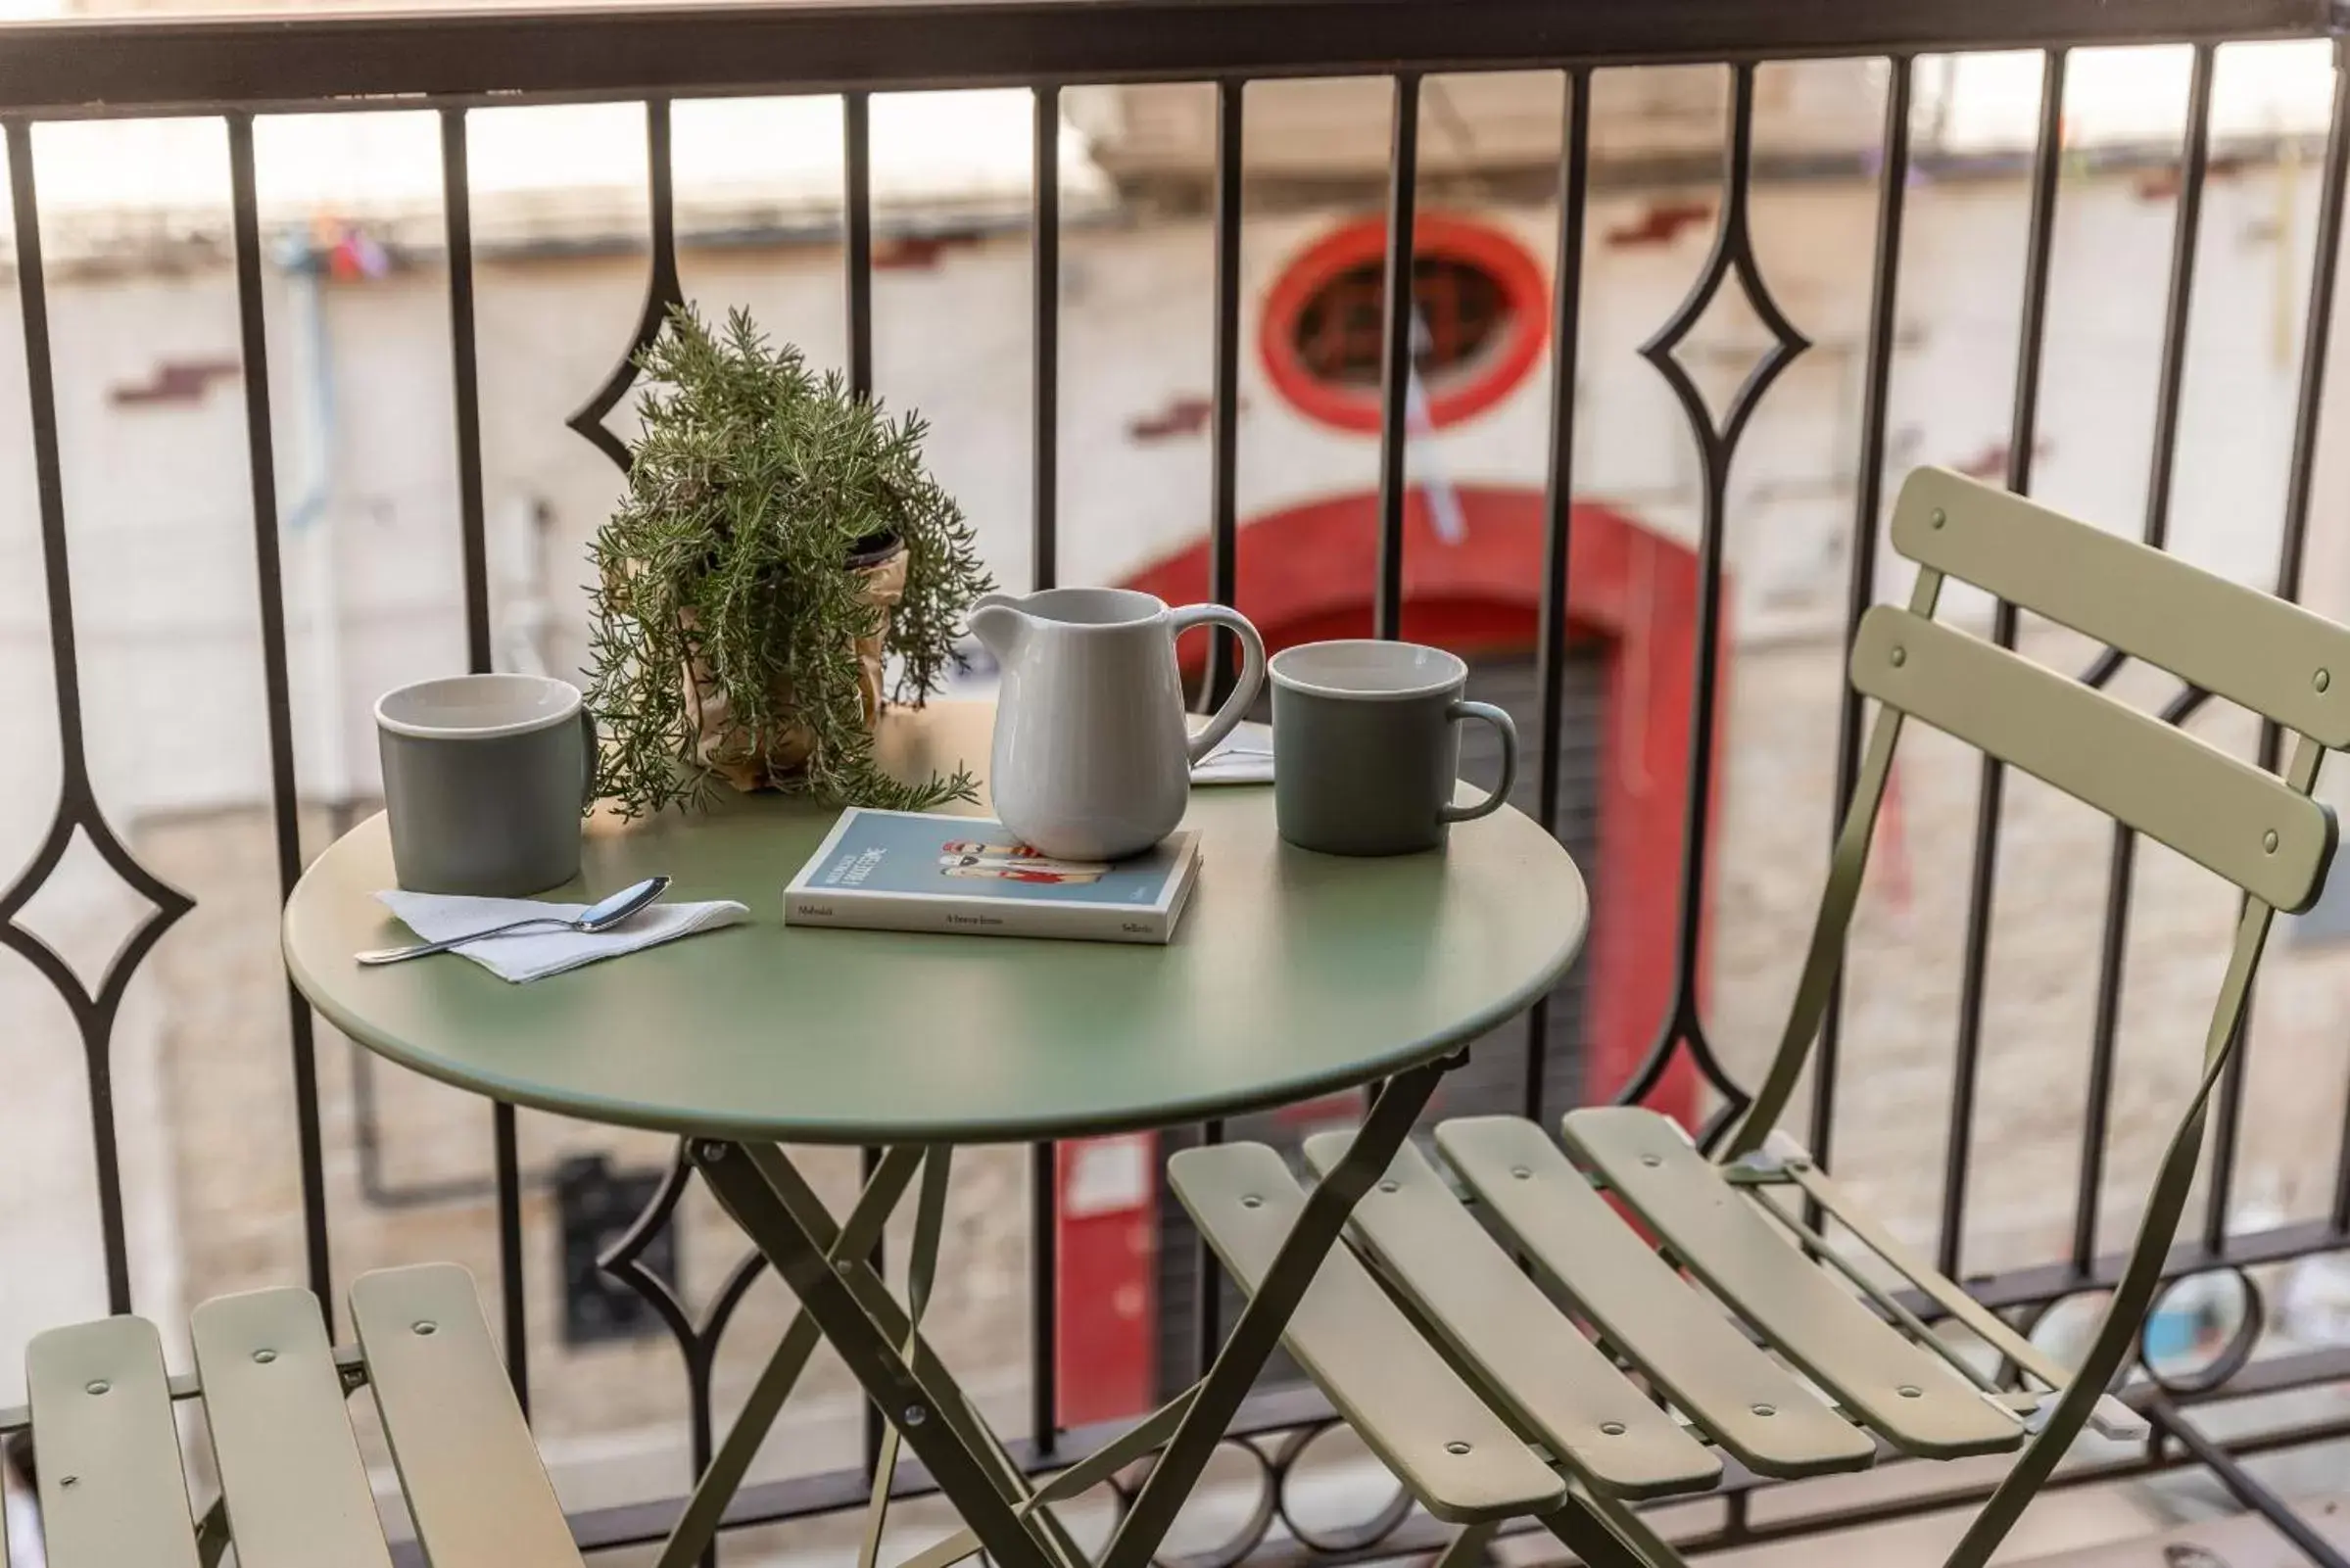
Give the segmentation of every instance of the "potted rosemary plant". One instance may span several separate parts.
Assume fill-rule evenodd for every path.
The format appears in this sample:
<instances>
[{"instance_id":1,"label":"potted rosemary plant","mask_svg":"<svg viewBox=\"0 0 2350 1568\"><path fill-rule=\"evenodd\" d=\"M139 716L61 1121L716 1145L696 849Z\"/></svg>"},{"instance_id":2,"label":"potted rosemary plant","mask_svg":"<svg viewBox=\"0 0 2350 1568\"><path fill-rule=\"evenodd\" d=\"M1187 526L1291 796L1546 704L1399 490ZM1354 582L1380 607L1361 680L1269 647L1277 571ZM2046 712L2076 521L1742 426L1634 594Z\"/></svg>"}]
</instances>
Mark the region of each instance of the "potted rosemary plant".
<instances>
[{"instance_id":1,"label":"potted rosemary plant","mask_svg":"<svg viewBox=\"0 0 2350 1568\"><path fill-rule=\"evenodd\" d=\"M744 310L735 309L718 332L682 305L638 361L647 380L624 500L595 538L589 705L602 736L599 790L628 817L705 802L717 787L791 789L830 803L917 810L975 793L968 772L910 784L890 778L876 763L874 731L885 697L919 705L958 660L952 638L973 599L990 586L962 511L923 466L924 423L851 395L839 372L814 373L794 346L771 347Z\"/></svg>"}]
</instances>

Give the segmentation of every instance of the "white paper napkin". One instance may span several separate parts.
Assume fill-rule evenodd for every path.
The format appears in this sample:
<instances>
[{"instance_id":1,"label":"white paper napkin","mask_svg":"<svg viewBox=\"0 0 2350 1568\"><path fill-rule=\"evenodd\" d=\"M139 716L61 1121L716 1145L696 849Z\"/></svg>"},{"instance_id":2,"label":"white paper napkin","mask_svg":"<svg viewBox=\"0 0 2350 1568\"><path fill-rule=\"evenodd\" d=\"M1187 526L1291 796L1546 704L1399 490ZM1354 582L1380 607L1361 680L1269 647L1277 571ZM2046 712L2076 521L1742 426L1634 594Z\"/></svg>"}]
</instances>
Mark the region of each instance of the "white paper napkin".
<instances>
[{"instance_id":1,"label":"white paper napkin","mask_svg":"<svg viewBox=\"0 0 2350 1568\"><path fill-rule=\"evenodd\" d=\"M511 982L520 983L746 919L748 907L736 901L654 903L613 928L594 934L545 927L466 944L453 950ZM440 940L528 918L577 918L589 905L507 898L430 894L389 889L375 896L425 941Z\"/></svg>"},{"instance_id":2,"label":"white paper napkin","mask_svg":"<svg viewBox=\"0 0 2350 1568\"><path fill-rule=\"evenodd\" d=\"M1270 725L1244 720L1213 750L1191 769L1191 783L1201 784L1271 783L1273 777L1272 740Z\"/></svg>"}]
</instances>

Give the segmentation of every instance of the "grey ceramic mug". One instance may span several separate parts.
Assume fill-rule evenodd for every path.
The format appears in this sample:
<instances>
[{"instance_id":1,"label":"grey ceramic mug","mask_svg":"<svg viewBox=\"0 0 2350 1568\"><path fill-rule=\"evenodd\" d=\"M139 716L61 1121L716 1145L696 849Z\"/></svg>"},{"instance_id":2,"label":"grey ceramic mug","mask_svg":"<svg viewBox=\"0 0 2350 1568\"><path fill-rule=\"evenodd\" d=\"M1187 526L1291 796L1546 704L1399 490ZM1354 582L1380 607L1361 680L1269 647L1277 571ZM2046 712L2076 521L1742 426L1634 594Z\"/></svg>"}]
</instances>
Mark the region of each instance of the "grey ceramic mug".
<instances>
[{"instance_id":1,"label":"grey ceramic mug","mask_svg":"<svg viewBox=\"0 0 2350 1568\"><path fill-rule=\"evenodd\" d=\"M505 896L534 894L575 879L579 871L582 813L593 799L597 751L594 725L578 689L558 680L530 675L489 674L440 679L395 689L375 705L387 811L398 884L411 891Z\"/></svg>"},{"instance_id":2,"label":"grey ceramic mug","mask_svg":"<svg viewBox=\"0 0 2350 1568\"><path fill-rule=\"evenodd\" d=\"M1450 652L1410 642L1339 640L1284 649L1271 661L1276 819L1280 837L1303 848L1344 855L1394 855L1430 849L1442 844L1449 825L1487 816L1504 805L1517 771L1516 734L1508 714L1490 704L1463 699L1467 666ZM1465 807L1452 804L1458 770L1460 721L1474 718L1493 725L1501 736L1503 772L1499 786L1487 799Z\"/></svg>"}]
</instances>

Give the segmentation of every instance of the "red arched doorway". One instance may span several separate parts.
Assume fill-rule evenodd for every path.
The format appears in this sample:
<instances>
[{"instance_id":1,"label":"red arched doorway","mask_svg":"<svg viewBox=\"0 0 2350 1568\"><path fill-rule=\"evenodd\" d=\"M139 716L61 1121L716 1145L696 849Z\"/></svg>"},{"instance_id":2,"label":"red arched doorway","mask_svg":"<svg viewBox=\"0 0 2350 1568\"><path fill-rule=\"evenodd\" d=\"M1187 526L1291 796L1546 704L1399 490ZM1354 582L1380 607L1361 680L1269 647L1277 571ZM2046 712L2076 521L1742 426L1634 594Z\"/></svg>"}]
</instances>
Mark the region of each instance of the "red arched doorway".
<instances>
[{"instance_id":1,"label":"red arched doorway","mask_svg":"<svg viewBox=\"0 0 2350 1568\"><path fill-rule=\"evenodd\" d=\"M1582 1101L1604 1100L1627 1080L1653 1043L1671 1003L1695 648L1698 568L1693 552L1605 504L1577 503L1571 520L1568 605L1571 631L1598 647L1601 686L1594 918L1585 959ZM1162 1309L1189 1318L1188 1290L1163 1274L1161 1206L1149 1139L1141 1136L1064 1143L1059 1154L1061 1419L1074 1423L1130 1415L1157 1402ZM1467 486L1460 488L1457 539L1440 538L1417 492L1407 505L1403 636L1471 656L1523 654L1536 644L1546 526L1541 493L1514 487ZM1305 503L1256 519L1238 533L1239 606L1260 628L1270 648L1370 633L1378 535L1376 497L1358 493ZM1180 605L1211 597L1207 546L1203 542L1137 572L1123 583ZM1675 1063L1650 1102L1689 1122L1697 1110L1698 1078L1685 1060ZM1186 639L1182 651L1195 674L1209 640ZM1078 1197L1116 1186L1117 1202L1095 1205ZM1094 1164L1127 1173L1117 1184L1086 1174Z\"/></svg>"},{"instance_id":2,"label":"red arched doorway","mask_svg":"<svg viewBox=\"0 0 2350 1568\"><path fill-rule=\"evenodd\" d=\"M1630 1075L1652 1044L1671 1002L1697 610L1697 564L1694 552L1604 503L1577 502L1571 516L1567 612L1574 631L1599 641L1606 668L1597 899L1588 951L1590 1101L1607 1097ZM1538 490L1465 485L1457 491L1463 525L1456 542L1437 536L1419 492L1410 495L1406 515L1404 637L1468 654L1530 649L1536 640L1545 536L1544 501ZM1370 636L1378 527L1375 496L1357 494L1309 502L1254 520L1237 535L1238 606L1263 631L1269 650L1324 638ZM1203 542L1130 576L1124 584L1179 604L1210 597L1207 545ZM1688 1119L1696 1108L1696 1073L1680 1062L1651 1103ZM1184 653L1197 666L1207 640L1187 640Z\"/></svg>"}]
</instances>

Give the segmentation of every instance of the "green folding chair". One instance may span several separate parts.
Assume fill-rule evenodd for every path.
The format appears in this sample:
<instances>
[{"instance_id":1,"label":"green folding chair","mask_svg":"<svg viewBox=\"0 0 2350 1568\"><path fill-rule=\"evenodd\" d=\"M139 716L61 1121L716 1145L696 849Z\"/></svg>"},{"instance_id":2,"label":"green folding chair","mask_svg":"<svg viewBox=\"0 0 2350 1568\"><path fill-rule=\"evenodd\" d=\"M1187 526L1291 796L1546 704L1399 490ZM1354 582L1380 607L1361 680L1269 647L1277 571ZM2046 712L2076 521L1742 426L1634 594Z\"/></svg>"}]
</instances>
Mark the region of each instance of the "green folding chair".
<instances>
[{"instance_id":1,"label":"green folding chair","mask_svg":"<svg viewBox=\"0 0 2350 1568\"><path fill-rule=\"evenodd\" d=\"M28 1408L49 1568L209 1568L233 1544L239 1568L391 1568L392 1559L346 1408L350 1390L370 1386L419 1544L431 1568L581 1568L581 1558L491 1340L470 1276L456 1264L432 1264L367 1273L349 1293L360 1355L338 1360L314 1297L300 1289L274 1289L209 1300L191 1314L195 1377L168 1378L157 1329L143 1318L120 1316L42 1333L26 1348ZM201 1396L221 1497L199 1520L191 1509L172 1402Z\"/></svg>"},{"instance_id":2,"label":"green folding chair","mask_svg":"<svg viewBox=\"0 0 2350 1568\"><path fill-rule=\"evenodd\" d=\"M1893 544L1921 568L1908 607L1872 608L1851 648L1850 681L1879 704L1780 1050L1753 1101L1711 1160L1671 1119L1638 1107L1584 1108L1563 1117L1564 1150L1525 1119L1494 1116L1444 1122L1434 1140L1454 1181L1409 1144L1353 1212L1347 1242L1323 1262L1285 1331L1290 1354L1432 1515L1463 1526L1445 1568L1470 1561L1504 1520L1536 1516L1589 1564L1657 1568L1682 1560L1629 1504L1710 1490L1728 1453L1758 1476L1796 1478L1869 1468L1885 1450L1933 1460L2023 1450L1947 1560L1955 1568L1984 1565L2086 1425L2119 1439L2143 1435L2141 1420L2109 1393L2156 1293L2198 1161L2207 1102L2231 1050L2275 911L2305 910L2319 892L2336 844L2334 818L2310 795L2324 751L2350 745L2350 629L1960 475L1929 468L1910 477L1894 508ZM2242 890L2241 917L2206 1036L2203 1076L2169 1144L2104 1321L2078 1368L2067 1370L1870 1218L1777 1123L1797 1086L1836 983L1896 739L1911 716L2051 784L2203 866ZM2265 716L2298 737L2280 780L2086 686L1932 619L1945 577L1970 583ZM1177 1153L1172 1185L1241 1287L1258 1290L1304 1191L1265 1145L1235 1144ZM1941 1317L1954 1320L2036 1387L2006 1390L1780 1199L1816 1202ZM1456 1182L1574 1311L1562 1313L1457 1197ZM1347 1150L1347 1133L1311 1138L1307 1163L1326 1175Z\"/></svg>"}]
</instances>

